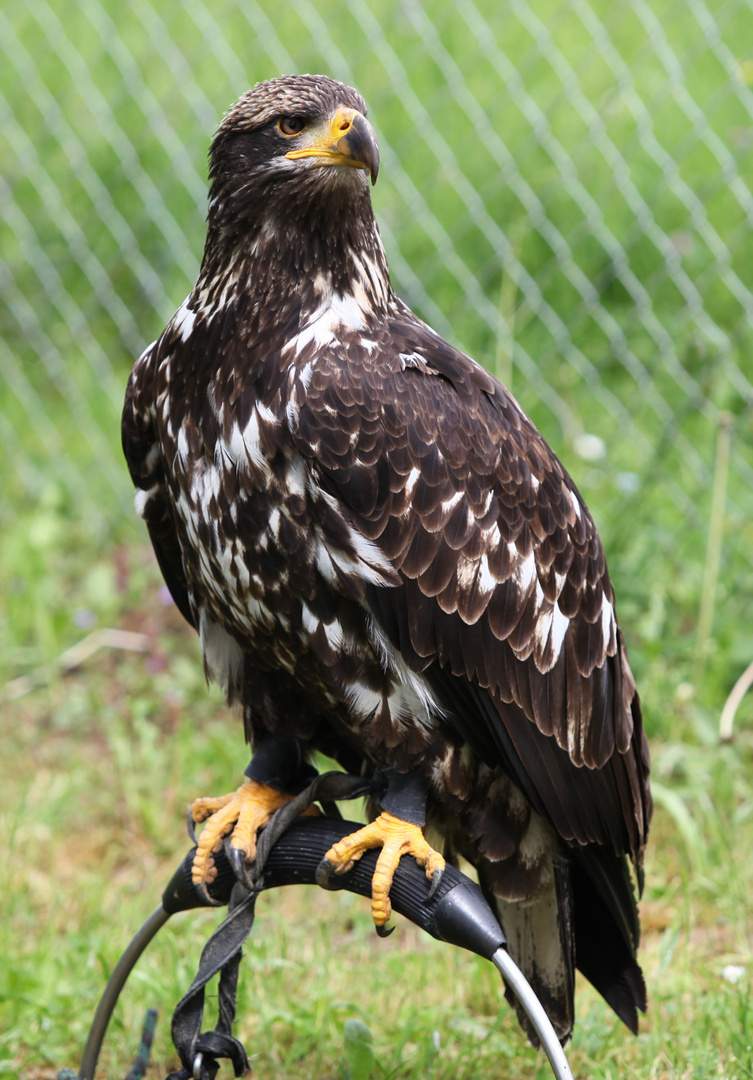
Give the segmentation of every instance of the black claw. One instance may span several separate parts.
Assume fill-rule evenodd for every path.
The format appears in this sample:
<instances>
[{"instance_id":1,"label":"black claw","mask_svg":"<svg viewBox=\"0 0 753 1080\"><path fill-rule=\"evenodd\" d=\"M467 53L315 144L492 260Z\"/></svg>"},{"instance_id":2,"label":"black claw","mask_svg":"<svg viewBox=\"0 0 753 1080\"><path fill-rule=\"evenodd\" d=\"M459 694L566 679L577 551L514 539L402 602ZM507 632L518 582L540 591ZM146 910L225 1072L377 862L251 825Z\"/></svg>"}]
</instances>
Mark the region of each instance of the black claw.
<instances>
[{"instance_id":1,"label":"black claw","mask_svg":"<svg viewBox=\"0 0 753 1080\"><path fill-rule=\"evenodd\" d=\"M192 806L189 806L187 813L187 830L189 837L194 844L198 843L195 827L195 821L193 817Z\"/></svg>"},{"instance_id":2,"label":"black claw","mask_svg":"<svg viewBox=\"0 0 753 1080\"><path fill-rule=\"evenodd\" d=\"M334 871L334 866L325 856L321 861L317 867L315 874L316 883L322 888L329 891L336 891L337 887L332 880L332 875Z\"/></svg>"},{"instance_id":3,"label":"black claw","mask_svg":"<svg viewBox=\"0 0 753 1080\"><path fill-rule=\"evenodd\" d=\"M242 879L245 873L245 856L242 850L231 845L227 845L226 853L236 878Z\"/></svg>"},{"instance_id":4,"label":"black claw","mask_svg":"<svg viewBox=\"0 0 753 1080\"><path fill-rule=\"evenodd\" d=\"M251 890L255 889L256 885L249 873L245 853L242 849L235 847L227 841L225 847L226 854L237 880Z\"/></svg>"},{"instance_id":5,"label":"black claw","mask_svg":"<svg viewBox=\"0 0 753 1080\"><path fill-rule=\"evenodd\" d=\"M394 926L379 925L375 924L375 928L377 935L381 938L386 938L390 936L396 927Z\"/></svg>"},{"instance_id":6,"label":"black claw","mask_svg":"<svg viewBox=\"0 0 753 1080\"><path fill-rule=\"evenodd\" d=\"M435 895L441 884L444 874L444 869L438 869L434 871L431 879L430 888L428 893L427 900L431 900Z\"/></svg>"},{"instance_id":7,"label":"black claw","mask_svg":"<svg viewBox=\"0 0 753 1080\"><path fill-rule=\"evenodd\" d=\"M193 888L203 904L207 906L222 906L221 901L215 900L211 895L208 890L207 884L203 882L193 882Z\"/></svg>"}]
</instances>

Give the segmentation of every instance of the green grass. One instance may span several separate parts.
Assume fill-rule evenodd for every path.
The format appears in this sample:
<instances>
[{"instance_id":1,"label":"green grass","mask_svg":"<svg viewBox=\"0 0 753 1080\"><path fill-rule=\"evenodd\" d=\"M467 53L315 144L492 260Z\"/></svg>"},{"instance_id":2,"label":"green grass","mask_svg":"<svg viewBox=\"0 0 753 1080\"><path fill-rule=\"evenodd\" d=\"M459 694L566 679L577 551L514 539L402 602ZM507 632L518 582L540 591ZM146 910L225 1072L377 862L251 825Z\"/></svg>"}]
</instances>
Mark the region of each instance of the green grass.
<instances>
[{"instance_id":1,"label":"green grass","mask_svg":"<svg viewBox=\"0 0 753 1080\"><path fill-rule=\"evenodd\" d=\"M720 29L717 47L701 34L688 6L675 0L476 4L487 31L476 37L470 8L437 0L220 5L206 24L196 3L23 1L0 12L0 149L9 196L0 226L0 685L30 675L38 688L2 703L0 835L4 907L0 922L0 1072L40 1080L77 1061L96 999L123 946L150 910L187 842L181 825L185 804L198 793L227 790L246 762L239 723L204 685L196 642L159 598L158 574L135 524L118 435L119 404L134 355L155 336L192 284L203 244L206 149L221 112L252 82L287 70L319 70L358 84L386 152L374 198L398 289L423 316L506 380L575 476L602 533L651 738L657 809L648 859L642 956L652 1005L638 1040L631 1039L587 985L580 988L571 1062L578 1077L750 1077L753 859L753 703L742 702L733 745L716 741L718 715L732 684L753 657L753 510L750 402L739 373L750 375L751 323L731 275L751 289L753 249L735 184L751 185L748 45L753 29L751 4L709 5ZM387 942L376 941L362 900L295 888L263 899L242 979L239 1020L259 1077L359 1079L372 1059L378 1077L544 1077L548 1068L524 1043L489 965L423 938L405 923ZM172 1068L167 1017L190 979L215 915L182 915L159 936L133 978L108 1040L103 1076L124 1072L147 1005L161 1008L153 1074ZM90 629L109 625L145 633L146 656L104 651L64 678L56 661ZM707 542L713 497L724 509L709 638L699 651L698 616L709 592ZM727 491L714 478L719 409L730 412L732 439ZM644 203L674 247L668 254L635 215ZM606 454L594 461L577 453L583 433L602 438ZM519 259L555 318L547 318L510 259ZM665 64L670 49L680 59L680 89ZM356 1019L372 1032L358 1061ZM589 10L606 35L596 42L584 20ZM735 985L721 977L729 963L745 969ZM577 83L562 85L562 59L577 73ZM741 64L732 76L723 67L726 53ZM727 249L717 261L709 228ZM708 143L729 153L723 170ZM577 281L595 290L585 304Z\"/></svg>"}]
</instances>

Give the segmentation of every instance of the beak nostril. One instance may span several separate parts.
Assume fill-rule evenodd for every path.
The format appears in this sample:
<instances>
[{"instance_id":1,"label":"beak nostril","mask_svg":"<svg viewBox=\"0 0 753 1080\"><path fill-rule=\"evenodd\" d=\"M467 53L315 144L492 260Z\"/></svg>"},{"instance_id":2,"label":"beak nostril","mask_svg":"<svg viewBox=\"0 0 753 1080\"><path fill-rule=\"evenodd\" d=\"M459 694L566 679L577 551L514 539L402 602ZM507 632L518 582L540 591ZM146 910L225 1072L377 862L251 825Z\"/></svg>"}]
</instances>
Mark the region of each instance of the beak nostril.
<instances>
[{"instance_id":1,"label":"beak nostril","mask_svg":"<svg viewBox=\"0 0 753 1080\"><path fill-rule=\"evenodd\" d=\"M350 129L351 123L350 121L343 121L340 126L340 130L344 132Z\"/></svg>"}]
</instances>

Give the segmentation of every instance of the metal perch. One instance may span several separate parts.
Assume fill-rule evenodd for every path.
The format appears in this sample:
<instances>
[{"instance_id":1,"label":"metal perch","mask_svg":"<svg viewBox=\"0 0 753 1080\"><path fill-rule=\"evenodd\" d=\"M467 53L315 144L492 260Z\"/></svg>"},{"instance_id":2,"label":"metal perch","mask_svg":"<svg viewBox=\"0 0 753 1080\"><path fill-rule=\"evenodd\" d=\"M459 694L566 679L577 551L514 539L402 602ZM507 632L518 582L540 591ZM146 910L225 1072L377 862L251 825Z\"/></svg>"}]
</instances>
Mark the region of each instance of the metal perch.
<instances>
[{"instance_id":1,"label":"metal perch","mask_svg":"<svg viewBox=\"0 0 753 1080\"><path fill-rule=\"evenodd\" d=\"M538 1036L557 1080L573 1080L569 1064L547 1015L525 977L507 953L503 932L477 885L456 869L448 865L439 890L430 899L428 879L412 858L405 858L400 863L391 891L392 907L437 939L465 948L491 960L520 1002ZM221 852L217 857L218 877L211 887L212 901L223 905L232 899L230 913L205 948L199 973L187 995L179 1004L173 1022L174 1038L181 1007L200 991L201 1005L196 1023L200 1025L203 1006L203 986L211 974L207 971L202 981L202 968L210 962L205 959L211 952L212 974L225 962L223 956L238 958L240 947L253 922L253 903L258 892L288 884L313 884L319 861L332 844L358 826L338 819L323 817L294 819L271 847L255 890L251 892L236 884L234 873ZM194 851L190 851L173 876L158 907L138 931L114 969L94 1017L78 1074L64 1073L68 1080L94 1080L96 1065L112 1011L134 964L160 928L176 912L203 906L191 884L190 869ZM377 852L367 853L350 872L336 879L337 887L369 897ZM196 1054L192 1074L202 1076L202 1053ZM224 932L227 940L223 954L221 939Z\"/></svg>"}]
</instances>

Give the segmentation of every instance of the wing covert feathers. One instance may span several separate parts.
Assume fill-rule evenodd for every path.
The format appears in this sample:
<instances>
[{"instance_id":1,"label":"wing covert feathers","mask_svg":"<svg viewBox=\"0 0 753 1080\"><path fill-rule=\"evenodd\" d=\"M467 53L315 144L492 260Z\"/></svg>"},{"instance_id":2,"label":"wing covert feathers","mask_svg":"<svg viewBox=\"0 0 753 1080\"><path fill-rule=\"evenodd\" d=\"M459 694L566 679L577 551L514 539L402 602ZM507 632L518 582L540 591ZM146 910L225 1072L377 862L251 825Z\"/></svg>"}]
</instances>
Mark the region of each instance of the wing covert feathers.
<instances>
[{"instance_id":1,"label":"wing covert feathers","mask_svg":"<svg viewBox=\"0 0 753 1080\"><path fill-rule=\"evenodd\" d=\"M569 841L608 843L640 860L650 813L647 754L635 686L614 612L614 594L594 523L568 474L514 400L496 380L417 321L391 321L373 362L369 350L350 345L346 358L333 352L299 358L308 365L306 390L296 398L293 437L322 486L346 506L356 528L377 545L400 573L403 588L371 590L374 614L412 669L422 672L434 666L462 681L454 690L456 716L462 710L471 745L495 745L499 758L524 776L523 788ZM480 724L488 730L472 737Z\"/></svg>"},{"instance_id":2,"label":"wing covert feathers","mask_svg":"<svg viewBox=\"0 0 753 1080\"><path fill-rule=\"evenodd\" d=\"M158 563L166 584L180 612L192 627L196 624L189 596L179 540L175 529L171 495L156 431L153 425L154 411L151 398L152 388L151 378L158 342L148 347L135 365L128 382L121 427L123 449L130 474L136 488L136 506L139 514L145 521Z\"/></svg>"}]
</instances>

